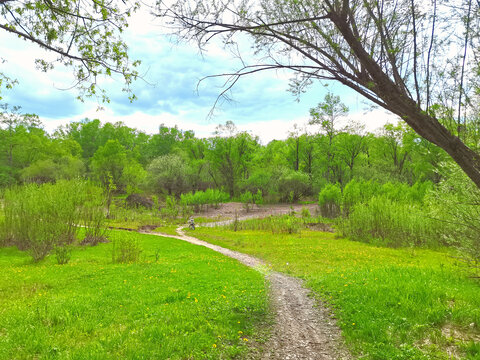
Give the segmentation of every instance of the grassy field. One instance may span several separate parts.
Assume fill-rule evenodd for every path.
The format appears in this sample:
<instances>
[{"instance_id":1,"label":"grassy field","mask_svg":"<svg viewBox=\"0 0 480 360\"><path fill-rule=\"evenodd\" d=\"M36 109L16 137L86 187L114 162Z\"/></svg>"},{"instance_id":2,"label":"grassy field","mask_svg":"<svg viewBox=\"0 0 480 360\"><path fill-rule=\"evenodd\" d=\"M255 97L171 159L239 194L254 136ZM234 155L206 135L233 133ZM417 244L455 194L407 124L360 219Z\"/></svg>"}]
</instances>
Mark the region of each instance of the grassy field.
<instances>
[{"instance_id":1,"label":"grassy field","mask_svg":"<svg viewBox=\"0 0 480 360\"><path fill-rule=\"evenodd\" d=\"M333 307L344 336L353 354L361 359L442 359L455 358L480 359L480 284L466 276L447 252L418 249L398 249L382 248L338 238L329 233L303 231L299 234L274 234L270 231L248 230L235 232L219 228L210 229L200 228L192 232L197 237L218 245L254 255L267 261L276 270L306 279L308 287L312 288L319 297Z\"/></svg>"},{"instance_id":2,"label":"grassy field","mask_svg":"<svg viewBox=\"0 0 480 360\"><path fill-rule=\"evenodd\" d=\"M170 235L178 235L176 229L181 225L165 225L156 228L152 231L155 232Z\"/></svg>"},{"instance_id":3,"label":"grassy field","mask_svg":"<svg viewBox=\"0 0 480 360\"><path fill-rule=\"evenodd\" d=\"M245 358L252 350L251 344L262 340L264 333L258 330L267 318L268 304L264 279L261 274L210 250L172 239L113 230L110 234L111 239L130 237L139 244L142 250L139 262L127 264L112 264L112 243L74 249L69 265L57 265L53 255L34 265L28 255L13 248L0 248L0 359L214 359Z\"/></svg>"}]
</instances>

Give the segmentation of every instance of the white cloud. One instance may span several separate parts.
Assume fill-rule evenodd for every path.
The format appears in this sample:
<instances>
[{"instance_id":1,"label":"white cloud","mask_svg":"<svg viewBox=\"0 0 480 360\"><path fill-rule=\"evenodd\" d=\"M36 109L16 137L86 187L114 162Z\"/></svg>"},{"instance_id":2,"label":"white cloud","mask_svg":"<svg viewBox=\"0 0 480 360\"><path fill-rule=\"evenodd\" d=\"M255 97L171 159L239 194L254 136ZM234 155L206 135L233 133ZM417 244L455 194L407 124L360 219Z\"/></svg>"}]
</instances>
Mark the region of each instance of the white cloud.
<instances>
[{"instance_id":1,"label":"white cloud","mask_svg":"<svg viewBox=\"0 0 480 360\"><path fill-rule=\"evenodd\" d=\"M394 117L378 109L366 112L362 111L361 97L353 91L336 84L329 84L328 88L316 83L301 99L300 104L286 91L291 73L284 71L271 71L258 73L241 79L235 86L232 92L234 103L223 103L213 120L206 119L221 89L219 85L226 79L210 79L202 83L197 94L196 87L199 79L205 76L233 71L242 65L234 55L224 50L215 40L205 53L200 55L194 44L175 44L169 41L167 36L161 35L165 30L145 12L135 14L125 36L131 50L131 59L143 59L140 73L145 74L146 83L139 81L133 86L139 100L130 104L125 94L121 93L122 84L116 80L99 80L107 89L112 101L105 105L105 111L96 112L97 104L91 101L81 103L75 100L76 91L59 91L72 83L72 70L61 66L45 74L35 69L34 59L38 57L56 58L32 44L0 32L1 56L9 61L2 65L2 71L20 81L14 91L2 93L7 103L22 106L24 112L37 113L50 131L71 121L79 121L85 118L98 118L104 122L122 121L127 125L154 134L160 125L177 126L183 130L193 130L200 137L209 137L218 123L224 123L228 120L234 121L239 129L259 136L264 144L274 139L285 139L295 123L303 124L307 122L310 108L318 104L329 90L338 95L351 109L351 118L365 123L367 131L373 131ZM242 46L249 49L249 42L242 37ZM247 52L246 57L250 59L251 54Z\"/></svg>"},{"instance_id":2,"label":"white cloud","mask_svg":"<svg viewBox=\"0 0 480 360\"><path fill-rule=\"evenodd\" d=\"M86 118L93 119L100 119L102 123L111 122L109 123L122 122L128 126L145 132L149 134L157 133L160 125L171 127L177 126L180 130L193 130L197 137L203 138L212 136L218 124L225 122L223 121L191 120L189 112L183 111L175 115L168 113L162 113L154 115L148 114L138 111L128 115L118 116L110 109L98 111L94 106L87 111L68 120L50 119L43 119L46 131L52 132L61 125L65 125L73 121L80 121ZM236 124L238 130L248 132L254 136L258 136L263 145L267 144L273 140L282 140L286 139L296 123L302 131L306 126L309 133L316 130L312 127L308 127L308 116L304 116L293 119L277 119L262 121L253 121L248 123ZM342 121L341 125L345 125L349 121L354 120L366 125L366 131L370 132L374 132L388 122L392 123L398 121L398 118L379 109L367 112L352 114Z\"/></svg>"},{"instance_id":3,"label":"white cloud","mask_svg":"<svg viewBox=\"0 0 480 360\"><path fill-rule=\"evenodd\" d=\"M383 127L386 123L395 123L399 121L399 117L382 109L376 109L368 111L360 111L349 115L349 119L353 120L365 125L365 130L369 132L375 133L378 129Z\"/></svg>"}]
</instances>

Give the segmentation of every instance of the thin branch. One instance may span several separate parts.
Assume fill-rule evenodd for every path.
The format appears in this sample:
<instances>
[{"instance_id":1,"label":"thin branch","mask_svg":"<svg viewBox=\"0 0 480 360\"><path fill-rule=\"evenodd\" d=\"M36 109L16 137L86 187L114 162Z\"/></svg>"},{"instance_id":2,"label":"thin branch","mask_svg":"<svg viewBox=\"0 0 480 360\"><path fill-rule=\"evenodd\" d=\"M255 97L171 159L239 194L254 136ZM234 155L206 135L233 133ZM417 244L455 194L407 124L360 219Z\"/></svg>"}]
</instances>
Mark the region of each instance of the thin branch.
<instances>
[{"instance_id":1,"label":"thin branch","mask_svg":"<svg viewBox=\"0 0 480 360\"><path fill-rule=\"evenodd\" d=\"M421 103L420 92L417 74L417 65L418 67L417 60L418 55L417 52L417 33L416 22L415 5L414 0L411 0L412 23L413 27L413 43L414 47L413 62L413 73L414 77L415 87L417 98L417 104L420 109Z\"/></svg>"},{"instance_id":2,"label":"thin branch","mask_svg":"<svg viewBox=\"0 0 480 360\"><path fill-rule=\"evenodd\" d=\"M73 55L64 51L63 49L51 46L43 41L36 38L27 33L23 33L7 25L0 24L0 29L4 29L8 32L18 35L20 37L35 43L40 46L46 49L54 52L67 58L81 62L90 72L90 67L87 62L94 63L103 67L115 73L123 74L123 70L118 70L105 62L92 58L81 58L83 57Z\"/></svg>"},{"instance_id":3,"label":"thin branch","mask_svg":"<svg viewBox=\"0 0 480 360\"><path fill-rule=\"evenodd\" d=\"M431 52L433 47L435 30L436 18L437 4L436 0L433 0L433 7L434 5L433 14L432 27L430 44L429 47L427 57L426 79L427 90L426 109L428 111L429 111L430 99L430 85L431 87L430 78L430 66Z\"/></svg>"},{"instance_id":4,"label":"thin branch","mask_svg":"<svg viewBox=\"0 0 480 360\"><path fill-rule=\"evenodd\" d=\"M458 117L457 121L458 131L458 135L460 138L461 124L461 115L462 97L464 89L463 87L464 77L465 65L467 53L469 33L470 31L471 9L472 1L470 0L469 3L467 16L466 29L464 48L464 52L462 62L462 66L460 80L459 96L458 105Z\"/></svg>"}]
</instances>

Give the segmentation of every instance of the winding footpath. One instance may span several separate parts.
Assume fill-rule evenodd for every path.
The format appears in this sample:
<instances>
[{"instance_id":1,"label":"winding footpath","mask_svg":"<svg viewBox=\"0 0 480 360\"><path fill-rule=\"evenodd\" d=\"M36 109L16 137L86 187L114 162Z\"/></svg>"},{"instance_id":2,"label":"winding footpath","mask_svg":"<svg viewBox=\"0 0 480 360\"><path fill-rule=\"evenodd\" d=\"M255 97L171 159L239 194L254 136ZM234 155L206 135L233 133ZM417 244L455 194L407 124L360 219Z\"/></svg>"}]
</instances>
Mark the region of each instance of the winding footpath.
<instances>
[{"instance_id":1,"label":"winding footpath","mask_svg":"<svg viewBox=\"0 0 480 360\"><path fill-rule=\"evenodd\" d=\"M288 360L293 359L326 360L346 360L351 358L343 345L339 329L327 308L316 304L308 289L303 287L303 281L277 272L270 272L265 275L269 281L273 307L275 312L275 325L273 333L265 348L262 360ZM267 266L263 261L257 258L212 244L187 235L183 231L182 226L177 230L178 236L154 233L155 235L183 240L196 245L209 248L224 255L235 259L247 266L259 270Z\"/></svg>"}]
</instances>

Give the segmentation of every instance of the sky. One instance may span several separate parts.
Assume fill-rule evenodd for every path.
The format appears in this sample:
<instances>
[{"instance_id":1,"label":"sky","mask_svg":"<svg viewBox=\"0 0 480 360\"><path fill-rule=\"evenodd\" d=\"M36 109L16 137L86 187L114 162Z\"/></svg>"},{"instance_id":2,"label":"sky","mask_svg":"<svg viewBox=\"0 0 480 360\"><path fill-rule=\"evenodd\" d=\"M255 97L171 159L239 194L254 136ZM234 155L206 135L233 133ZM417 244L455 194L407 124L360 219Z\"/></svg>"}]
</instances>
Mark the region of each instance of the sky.
<instances>
[{"instance_id":1,"label":"sky","mask_svg":"<svg viewBox=\"0 0 480 360\"><path fill-rule=\"evenodd\" d=\"M104 84L111 102L103 105L104 110L98 111L99 104L93 100L81 102L76 99L78 92L74 89L64 90L71 85L71 71L60 66L47 73L36 70L34 62L35 58L49 56L32 44L0 31L0 57L7 61L0 65L2 71L19 82L12 90L2 92L3 102L21 107L22 113L34 113L38 115L47 130L51 132L59 126L85 119L99 119L103 122L120 122L151 134L158 130L159 125L176 126L183 130L193 130L198 137L210 137L218 124L233 121L239 130L248 131L258 136L264 145L274 139L285 139L296 123L302 128L309 120L309 110L321 102L329 90L338 96L351 109L348 118L363 123L368 131L374 131L388 121L394 121L395 117L381 109L372 110L362 97L352 90L337 84L314 84L297 100L288 90L290 74L283 72L262 72L242 78L234 87L230 95L233 101L221 103L215 110L213 116L209 116L216 99L222 90L223 79L207 79L199 83L199 80L207 76L228 72L239 68L240 63L233 55L214 44L208 51L201 54L193 44L176 43L147 15L141 13L135 16L124 37L129 47L131 59L139 59L143 62L139 70L143 78L134 82L133 91L139 99L131 103L126 94L120 91L123 85L119 80L105 79Z\"/></svg>"}]
</instances>

